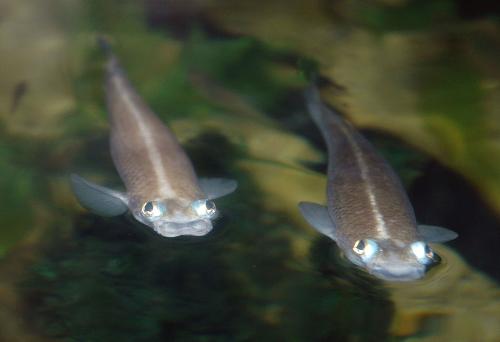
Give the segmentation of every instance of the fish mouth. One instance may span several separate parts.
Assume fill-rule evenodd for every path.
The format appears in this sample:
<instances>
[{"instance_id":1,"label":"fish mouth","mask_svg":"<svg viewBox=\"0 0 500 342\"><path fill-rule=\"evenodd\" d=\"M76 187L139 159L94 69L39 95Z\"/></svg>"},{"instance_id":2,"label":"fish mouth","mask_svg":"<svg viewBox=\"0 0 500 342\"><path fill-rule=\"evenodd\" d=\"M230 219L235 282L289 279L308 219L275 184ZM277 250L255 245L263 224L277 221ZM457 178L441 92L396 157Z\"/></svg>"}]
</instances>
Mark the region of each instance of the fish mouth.
<instances>
[{"instance_id":1,"label":"fish mouth","mask_svg":"<svg viewBox=\"0 0 500 342\"><path fill-rule=\"evenodd\" d=\"M197 236L203 236L209 233L212 229L212 225L211 221L207 220L196 220L192 221L179 223L177 222L164 222L166 221L155 222L153 229L159 234L165 237L175 237L184 235Z\"/></svg>"},{"instance_id":2,"label":"fish mouth","mask_svg":"<svg viewBox=\"0 0 500 342\"><path fill-rule=\"evenodd\" d=\"M418 280L424 277L425 273L425 268L421 269L420 268L402 269L387 269L378 267L378 268L368 269L368 272L376 277L386 281L402 282L409 281L413 281Z\"/></svg>"}]
</instances>

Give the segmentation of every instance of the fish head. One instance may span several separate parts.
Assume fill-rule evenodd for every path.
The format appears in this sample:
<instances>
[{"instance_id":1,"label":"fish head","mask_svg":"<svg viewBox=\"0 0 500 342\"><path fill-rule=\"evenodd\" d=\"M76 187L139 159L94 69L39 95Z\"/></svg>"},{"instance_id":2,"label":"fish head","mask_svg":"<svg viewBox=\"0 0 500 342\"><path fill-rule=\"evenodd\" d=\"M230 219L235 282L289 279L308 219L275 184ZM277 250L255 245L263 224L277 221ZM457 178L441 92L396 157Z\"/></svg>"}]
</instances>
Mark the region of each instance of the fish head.
<instances>
[{"instance_id":1,"label":"fish head","mask_svg":"<svg viewBox=\"0 0 500 342\"><path fill-rule=\"evenodd\" d=\"M416 241L409 244L399 240L387 239L382 240L374 239L363 239L355 241L346 256L355 264L363 268L368 272L378 278L389 281L408 281L417 280L423 277L430 266L437 264L440 260L439 256L423 241Z\"/></svg>"},{"instance_id":2,"label":"fish head","mask_svg":"<svg viewBox=\"0 0 500 342\"><path fill-rule=\"evenodd\" d=\"M174 237L184 235L201 236L205 235L213 229L212 220L216 218L218 213L213 201L206 199L187 200L175 199L156 199L152 200L143 201L137 205L135 210L132 211L134 216L137 220L150 227L159 234L166 237Z\"/></svg>"}]
</instances>

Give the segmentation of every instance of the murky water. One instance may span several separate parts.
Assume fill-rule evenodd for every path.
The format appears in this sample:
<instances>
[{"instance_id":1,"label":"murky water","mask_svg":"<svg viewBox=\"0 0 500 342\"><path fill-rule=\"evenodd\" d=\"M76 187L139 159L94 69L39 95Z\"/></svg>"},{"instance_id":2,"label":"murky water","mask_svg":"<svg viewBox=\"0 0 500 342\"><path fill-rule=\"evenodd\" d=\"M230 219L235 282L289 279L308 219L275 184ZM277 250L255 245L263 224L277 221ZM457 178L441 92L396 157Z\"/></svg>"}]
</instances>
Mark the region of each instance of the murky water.
<instances>
[{"instance_id":1,"label":"murky water","mask_svg":"<svg viewBox=\"0 0 500 342\"><path fill-rule=\"evenodd\" d=\"M498 68L500 27L494 6L480 4L473 8L461 1L353 1L110 1L4 0L0 3L0 222L0 341L500 341L500 272L496 251L500 238L500 150L500 72ZM314 231L298 213L298 201L325 202L326 146L306 111L302 94L311 71L319 74L324 98L351 120L387 158L404 182L420 223L441 225L459 232L460 238L446 245L433 245L443 261L418 282L388 283L375 279L347 262L333 242ZM141 95L178 137L200 176L237 178L239 185L237 192L216 202L221 213L213 231L204 237L163 238L127 215L115 218L101 218L80 207L69 189L68 175L73 172L116 189L123 187L110 158L103 84L103 57L95 43L96 35L105 33Z\"/></svg>"}]
</instances>

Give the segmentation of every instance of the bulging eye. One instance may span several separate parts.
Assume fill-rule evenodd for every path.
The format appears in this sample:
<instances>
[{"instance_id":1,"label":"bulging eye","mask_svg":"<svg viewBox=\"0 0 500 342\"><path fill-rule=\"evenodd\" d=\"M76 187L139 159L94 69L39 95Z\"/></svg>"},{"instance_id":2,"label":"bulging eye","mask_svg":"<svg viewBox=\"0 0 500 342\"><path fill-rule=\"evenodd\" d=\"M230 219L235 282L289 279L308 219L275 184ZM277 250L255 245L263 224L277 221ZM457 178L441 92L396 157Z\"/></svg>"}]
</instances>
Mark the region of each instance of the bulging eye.
<instances>
[{"instance_id":1,"label":"bulging eye","mask_svg":"<svg viewBox=\"0 0 500 342\"><path fill-rule=\"evenodd\" d=\"M143 206L141 211L144 216L152 219L157 218L164 216L166 212L166 208L164 204L162 202L156 201L147 201Z\"/></svg>"},{"instance_id":2,"label":"bulging eye","mask_svg":"<svg viewBox=\"0 0 500 342\"><path fill-rule=\"evenodd\" d=\"M434 259L435 255L431 248L426 244L424 242L418 241L416 242L415 242L411 245L411 249L413 253L419 262L423 264L427 264L431 263Z\"/></svg>"},{"instance_id":3,"label":"bulging eye","mask_svg":"<svg viewBox=\"0 0 500 342\"><path fill-rule=\"evenodd\" d=\"M364 240L360 240L356 241L353 247L353 251L364 259L369 259L373 257L378 251L378 245L375 241L368 239L362 239Z\"/></svg>"},{"instance_id":4,"label":"bulging eye","mask_svg":"<svg viewBox=\"0 0 500 342\"><path fill-rule=\"evenodd\" d=\"M353 247L353 251L358 254L360 254L360 255L364 253L365 245L365 244L364 240L357 240Z\"/></svg>"},{"instance_id":5,"label":"bulging eye","mask_svg":"<svg viewBox=\"0 0 500 342\"><path fill-rule=\"evenodd\" d=\"M198 216L203 217L211 217L215 215L216 213L216 207L214 202L209 200L197 200L192 203L192 207Z\"/></svg>"}]
</instances>

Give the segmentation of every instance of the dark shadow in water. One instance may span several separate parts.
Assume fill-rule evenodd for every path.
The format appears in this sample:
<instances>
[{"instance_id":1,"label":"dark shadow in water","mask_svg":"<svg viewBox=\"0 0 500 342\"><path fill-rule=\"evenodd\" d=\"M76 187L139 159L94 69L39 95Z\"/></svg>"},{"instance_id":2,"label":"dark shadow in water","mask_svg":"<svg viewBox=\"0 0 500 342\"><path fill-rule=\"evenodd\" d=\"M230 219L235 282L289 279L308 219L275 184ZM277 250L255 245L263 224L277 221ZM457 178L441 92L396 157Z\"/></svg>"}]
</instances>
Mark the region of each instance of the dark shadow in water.
<instances>
[{"instance_id":1,"label":"dark shadow in water","mask_svg":"<svg viewBox=\"0 0 500 342\"><path fill-rule=\"evenodd\" d=\"M462 0L456 0L456 5L457 11L460 17L466 19L470 20L474 20L492 18L500 18L500 2L496 1L486 0L478 0L474 1Z\"/></svg>"},{"instance_id":2,"label":"dark shadow in water","mask_svg":"<svg viewBox=\"0 0 500 342\"><path fill-rule=\"evenodd\" d=\"M225 138L210 131L187 143L188 150L201 174L234 174L239 182L238 192L220 201L223 217L207 237L170 239L164 238L126 217L106 219L90 214L74 217L74 231L70 237L47 236L48 246L39 262L27 273L20 287L23 296L26 320L40 335L74 341L196 341L271 341L282 340L311 341L350 340L359 338L370 341L384 340L392 315L392 310L384 292L379 290L377 284L358 280L352 271L345 271L329 258L331 245L320 239L312 250L314 271L300 270L290 246L290 233L297 229L284 213L269 211L260 204L261 195L249 176L237 172L233 166L240 153ZM213 153L213 147L217 145L216 159Z\"/></svg>"},{"instance_id":3,"label":"dark shadow in water","mask_svg":"<svg viewBox=\"0 0 500 342\"><path fill-rule=\"evenodd\" d=\"M459 251L471 265L485 272L495 279L500 281L500 269L498 265L498 255L497 251L500 244L500 223L498 218L473 187L467 181L457 174L445 168L436 162L430 162L422 174L413 184L409 192L419 223L442 226L454 230L459 234L459 238L447 244Z\"/></svg>"},{"instance_id":4,"label":"dark shadow in water","mask_svg":"<svg viewBox=\"0 0 500 342\"><path fill-rule=\"evenodd\" d=\"M198 136L188 141L184 145L186 152L190 157L193 162L196 172L199 177L232 177L231 175L232 164L236 157L244 153L229 142L226 137L214 131L206 131Z\"/></svg>"}]
</instances>

